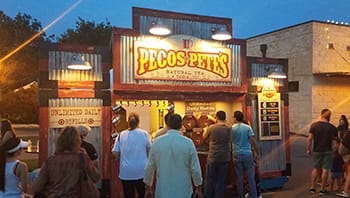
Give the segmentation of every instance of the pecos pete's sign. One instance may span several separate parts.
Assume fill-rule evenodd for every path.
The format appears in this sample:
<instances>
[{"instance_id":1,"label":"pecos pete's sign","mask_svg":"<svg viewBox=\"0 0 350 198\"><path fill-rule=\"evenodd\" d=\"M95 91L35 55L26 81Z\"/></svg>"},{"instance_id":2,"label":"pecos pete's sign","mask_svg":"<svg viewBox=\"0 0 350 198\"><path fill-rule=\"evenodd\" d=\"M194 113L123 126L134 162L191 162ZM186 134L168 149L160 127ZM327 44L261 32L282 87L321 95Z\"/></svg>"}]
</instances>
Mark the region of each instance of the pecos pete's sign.
<instances>
[{"instance_id":1,"label":"pecos pete's sign","mask_svg":"<svg viewBox=\"0 0 350 198\"><path fill-rule=\"evenodd\" d=\"M230 48L225 48L219 43L205 41L197 38L185 35L176 35L163 39L150 41L146 39L135 41L134 46L134 75L135 79L164 80L197 81L206 81L231 82L232 70L232 54Z\"/></svg>"}]
</instances>

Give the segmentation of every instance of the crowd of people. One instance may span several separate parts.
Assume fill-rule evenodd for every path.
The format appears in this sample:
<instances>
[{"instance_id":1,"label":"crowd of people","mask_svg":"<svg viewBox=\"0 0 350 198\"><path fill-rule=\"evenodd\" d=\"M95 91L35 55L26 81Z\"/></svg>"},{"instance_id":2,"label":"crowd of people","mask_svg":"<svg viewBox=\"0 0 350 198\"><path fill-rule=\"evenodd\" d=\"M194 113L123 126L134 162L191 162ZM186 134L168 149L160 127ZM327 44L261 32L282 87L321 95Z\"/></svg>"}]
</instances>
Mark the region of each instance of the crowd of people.
<instances>
[{"instance_id":1,"label":"crowd of people","mask_svg":"<svg viewBox=\"0 0 350 198\"><path fill-rule=\"evenodd\" d=\"M234 169L237 180L237 193L239 197L246 197L247 190L244 186L243 177L247 172L249 188L247 196L254 198L259 197L259 193L256 187L255 174L255 161L257 154L257 150L254 133L251 127L245 122L241 111L234 112L233 120L235 124L231 125L227 122L225 111L217 111L215 118L215 122L208 126L203 138L209 146L205 167L206 176L204 180L196 148L192 140L182 134L180 129L184 126L181 115L171 112L165 116L166 126L157 132L156 137L152 143L149 133L139 127L140 119L138 114L130 113L128 117L128 129L121 132L114 142L112 153L119 162L119 177L122 183L124 197L128 198L139 197L168 197L172 195L176 197L224 197L225 181L231 157L234 161ZM66 126L59 133L55 142L55 152L42 165L39 173L34 181L30 182L28 175L28 166L18 158L28 144L17 137L10 120L1 120L1 140L0 149L1 153L0 166L0 197L25 197L33 194L35 198L48 197L81 197L83 188L81 184L85 175L95 183L100 180L99 164L96 150L93 145L84 140L91 130L89 126Z\"/></svg>"},{"instance_id":2,"label":"crowd of people","mask_svg":"<svg viewBox=\"0 0 350 198\"><path fill-rule=\"evenodd\" d=\"M330 123L331 113L330 109L323 109L319 120L311 124L307 141L307 155L312 156L313 168L311 174L311 185L309 190L310 194L315 194L317 189L316 188L318 183L320 187L319 194L320 196L332 193L340 197L350 197L349 191L350 179L350 134L348 130L349 124L346 116L341 114L338 127L337 127ZM327 189L329 183L330 181L330 187Z\"/></svg>"},{"instance_id":3,"label":"crowd of people","mask_svg":"<svg viewBox=\"0 0 350 198\"><path fill-rule=\"evenodd\" d=\"M39 173L37 177L34 181L30 181L29 177L27 164L19 160L19 157L22 153L24 148L28 147L28 143L18 138L13 127L11 122L4 118L1 122L0 159L0 197L7 198L21 198L32 197L36 198L53 197L82 197L83 188L81 184L86 184L85 179L91 180L92 188L96 189L96 194L89 197L98 197L98 191L95 183L100 180L100 175L96 150L91 144L83 140L92 129L87 126L77 126L79 127L68 126L62 129L59 133L55 143L55 151L54 155L49 157L42 165Z\"/></svg>"},{"instance_id":4,"label":"crowd of people","mask_svg":"<svg viewBox=\"0 0 350 198\"><path fill-rule=\"evenodd\" d=\"M241 198L248 197L255 198L260 197L259 183L256 162L258 154L258 150L253 130L245 120L241 111L235 111L233 117L233 125L228 124L225 111L217 111L215 117L215 121L206 127L203 137L209 148L205 166L205 174L204 181L195 145L192 140L181 133L183 125L181 116L173 112L169 113L165 116L165 127L156 132L155 138L152 143L149 133L139 127L140 119L138 114L130 113L128 117L128 129L121 132L114 142L112 152L119 163L119 177L122 183L124 197L128 198L141 197L168 197L172 195L176 197L194 197L217 198L224 197L225 182L230 160L233 159L237 195ZM19 157L28 143L18 138L11 122L3 118L0 122L1 133L0 146L0 197L26 197L26 195L37 197L81 197L83 174L96 184L100 179L99 164L96 150L93 145L84 140L92 129L86 125L76 126L67 126L61 130L55 142L55 153L44 162L36 179L30 183L27 164L21 161ZM349 124L346 116L341 114L338 127L330 123L331 113L330 109L323 109L319 120L311 124L307 141L307 154L313 157L313 168L311 172L311 185L309 190L311 194L316 193L319 185L319 195L325 195L332 192L341 197L350 197L350 134L348 130ZM249 188L244 187L244 176L246 176Z\"/></svg>"},{"instance_id":5,"label":"crowd of people","mask_svg":"<svg viewBox=\"0 0 350 198\"><path fill-rule=\"evenodd\" d=\"M206 128L206 130L203 134L204 141L209 145L208 155L206 160L205 169L206 176L204 182L197 151L195 145L191 139L183 135L180 129L183 127L182 118L179 114L173 113L168 113L165 117L166 126L158 131L157 131L153 142L150 142L150 138L149 133L142 129L138 128L139 118L137 114L131 113L128 118L129 128L121 132L115 141L112 151L119 162L120 178L122 182L124 197L131 198L135 198L137 193L141 197L213 197L217 198L224 197L225 181L231 158L232 157L234 161L234 169L237 181L237 193L240 198L248 197L255 198L260 197L260 193L257 187L255 170L258 151L253 130L244 120L243 113L239 111L234 112L233 120L235 124L231 125L227 122L226 113L223 111L217 111L214 123ZM247 174L249 188L248 193L244 185L244 175Z\"/></svg>"}]
</instances>

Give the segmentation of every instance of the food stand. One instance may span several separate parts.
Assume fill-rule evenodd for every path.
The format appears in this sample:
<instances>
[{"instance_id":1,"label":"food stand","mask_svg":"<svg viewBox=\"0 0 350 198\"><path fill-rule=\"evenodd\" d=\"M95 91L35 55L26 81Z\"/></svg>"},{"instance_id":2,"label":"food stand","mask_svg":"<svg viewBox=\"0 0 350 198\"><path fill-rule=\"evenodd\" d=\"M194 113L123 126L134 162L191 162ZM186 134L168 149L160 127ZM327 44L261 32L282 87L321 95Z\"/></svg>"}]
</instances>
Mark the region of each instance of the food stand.
<instances>
[{"instance_id":1,"label":"food stand","mask_svg":"<svg viewBox=\"0 0 350 198\"><path fill-rule=\"evenodd\" d=\"M140 117L140 128L147 130L153 138L158 129L165 126L164 117L171 110L183 116L182 134L192 139L197 148L204 178L205 176L204 167L206 158L207 146L202 137L203 132L217 111L222 110L226 111L228 123L232 124L234 111L241 110L255 131L259 150L264 157L260 164L262 178L270 179L290 175L290 158L288 116L288 98L286 80L272 81L269 87L261 84L260 80L268 80L266 67L276 64L286 72L286 60L246 57L246 41L241 39L214 40L211 35L216 31L223 29L232 35L232 19L219 17L204 16L132 7L132 29L114 27L112 32L111 49L102 50L97 47L62 45L44 49L41 58L39 90L40 110L40 150L39 159L41 164L53 151L53 143L58 132L63 126L76 124L82 122L92 127L93 131L89 140L97 148L100 161L103 194L107 197L123 197L122 187L119 178L119 164L112 158L111 149L113 140L121 130L127 128L126 119L129 112L136 112ZM66 68L67 58L74 53L82 53L89 61L94 63L95 67L92 71L71 71ZM149 28L160 21L171 29L171 34L164 36L156 36L149 33ZM231 162L226 182L227 186L234 188L235 181ZM110 87L110 69L112 69L112 83Z\"/></svg>"}]
</instances>

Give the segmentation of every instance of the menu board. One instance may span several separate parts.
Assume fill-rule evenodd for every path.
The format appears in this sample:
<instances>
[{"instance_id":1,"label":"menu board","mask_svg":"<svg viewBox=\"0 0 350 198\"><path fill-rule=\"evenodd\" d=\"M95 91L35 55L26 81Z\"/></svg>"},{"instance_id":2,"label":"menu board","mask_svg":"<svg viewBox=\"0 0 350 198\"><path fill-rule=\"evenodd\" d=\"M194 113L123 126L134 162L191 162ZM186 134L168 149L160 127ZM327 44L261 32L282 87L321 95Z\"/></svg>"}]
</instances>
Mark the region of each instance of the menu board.
<instances>
[{"instance_id":1,"label":"menu board","mask_svg":"<svg viewBox=\"0 0 350 198\"><path fill-rule=\"evenodd\" d=\"M260 93L258 95L258 106L259 128L259 139L262 140L275 140L280 139L282 138L281 133L281 112L280 93L277 93L271 94L271 91L270 94Z\"/></svg>"}]
</instances>

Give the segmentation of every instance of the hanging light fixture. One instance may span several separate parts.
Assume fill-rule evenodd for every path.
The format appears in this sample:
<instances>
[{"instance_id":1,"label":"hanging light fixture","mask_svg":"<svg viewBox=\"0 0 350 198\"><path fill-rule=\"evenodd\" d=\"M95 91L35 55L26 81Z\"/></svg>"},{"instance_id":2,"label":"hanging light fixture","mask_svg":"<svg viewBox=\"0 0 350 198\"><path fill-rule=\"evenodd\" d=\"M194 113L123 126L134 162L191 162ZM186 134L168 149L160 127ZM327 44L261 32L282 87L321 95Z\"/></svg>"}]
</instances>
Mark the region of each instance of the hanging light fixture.
<instances>
[{"instance_id":1,"label":"hanging light fixture","mask_svg":"<svg viewBox=\"0 0 350 198\"><path fill-rule=\"evenodd\" d=\"M84 56L80 54L77 54L72 56L72 60L67 67L68 69L79 70L91 70L92 68L91 64L87 61L84 60Z\"/></svg>"},{"instance_id":2,"label":"hanging light fixture","mask_svg":"<svg viewBox=\"0 0 350 198\"><path fill-rule=\"evenodd\" d=\"M286 79L287 77L285 73L283 72L278 71L274 71L268 74L268 78L273 78L282 79Z\"/></svg>"},{"instance_id":3,"label":"hanging light fixture","mask_svg":"<svg viewBox=\"0 0 350 198\"><path fill-rule=\"evenodd\" d=\"M170 34L171 32L171 30L165 25L164 25L162 21L158 21L156 22L152 22L152 24L149 30L150 33L154 35L161 36L165 36Z\"/></svg>"},{"instance_id":4,"label":"hanging light fixture","mask_svg":"<svg viewBox=\"0 0 350 198\"><path fill-rule=\"evenodd\" d=\"M212 35L211 37L212 39L222 41L231 39L232 38L231 34L224 28L223 27L219 28L212 28Z\"/></svg>"},{"instance_id":5,"label":"hanging light fixture","mask_svg":"<svg viewBox=\"0 0 350 198\"><path fill-rule=\"evenodd\" d=\"M279 70L276 68L269 68L268 70L272 69L274 70L268 73L268 78L284 79L288 78L287 77L287 76L284 72Z\"/></svg>"}]
</instances>

